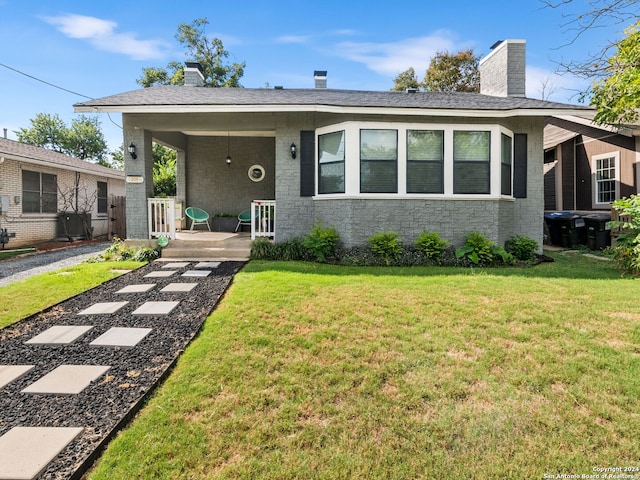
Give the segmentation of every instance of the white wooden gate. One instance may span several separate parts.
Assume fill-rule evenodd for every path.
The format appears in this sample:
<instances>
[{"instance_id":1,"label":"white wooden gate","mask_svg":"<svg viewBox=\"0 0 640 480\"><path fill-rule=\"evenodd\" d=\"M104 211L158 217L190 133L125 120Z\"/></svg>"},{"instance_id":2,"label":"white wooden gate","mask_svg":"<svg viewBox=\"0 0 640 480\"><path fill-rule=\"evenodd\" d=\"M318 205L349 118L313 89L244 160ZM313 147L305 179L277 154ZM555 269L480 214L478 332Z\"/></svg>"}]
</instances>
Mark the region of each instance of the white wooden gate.
<instances>
[{"instance_id":1,"label":"white wooden gate","mask_svg":"<svg viewBox=\"0 0 640 480\"><path fill-rule=\"evenodd\" d=\"M170 198L148 198L148 222L149 238L158 238L162 236L171 239L176 239L176 233L175 199Z\"/></svg>"},{"instance_id":2,"label":"white wooden gate","mask_svg":"<svg viewBox=\"0 0 640 480\"><path fill-rule=\"evenodd\" d=\"M275 200L254 200L251 204L251 218L256 220L252 222L251 229L251 239L253 240L257 237L266 237L275 238L275 234L276 204Z\"/></svg>"}]
</instances>

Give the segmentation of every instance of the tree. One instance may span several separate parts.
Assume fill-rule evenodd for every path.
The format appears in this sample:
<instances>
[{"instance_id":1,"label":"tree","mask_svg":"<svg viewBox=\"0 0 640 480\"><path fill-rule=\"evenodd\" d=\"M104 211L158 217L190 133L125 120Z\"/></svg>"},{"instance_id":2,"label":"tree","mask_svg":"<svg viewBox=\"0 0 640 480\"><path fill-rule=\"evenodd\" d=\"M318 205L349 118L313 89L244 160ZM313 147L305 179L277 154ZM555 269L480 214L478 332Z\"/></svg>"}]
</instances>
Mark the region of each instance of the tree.
<instances>
[{"instance_id":1,"label":"tree","mask_svg":"<svg viewBox=\"0 0 640 480\"><path fill-rule=\"evenodd\" d=\"M394 80L394 86L391 90L398 91L405 91L408 89L419 89L420 85L416 75L413 67L410 68L399 74Z\"/></svg>"},{"instance_id":2,"label":"tree","mask_svg":"<svg viewBox=\"0 0 640 480\"><path fill-rule=\"evenodd\" d=\"M420 88L426 91L439 92L480 92L479 56L474 55L473 50L469 49L452 54L446 52L437 52L430 61L423 82L418 82L413 66L401 73L394 79L394 86L391 90L403 91L409 88Z\"/></svg>"},{"instance_id":3,"label":"tree","mask_svg":"<svg viewBox=\"0 0 640 480\"><path fill-rule=\"evenodd\" d=\"M624 31L627 37L618 43L616 53L607 62L607 77L595 81L592 86L592 92L591 105L596 107L597 113L594 119L595 123L616 125L635 122L638 118L638 111L640 107L640 21L633 26Z\"/></svg>"},{"instance_id":4,"label":"tree","mask_svg":"<svg viewBox=\"0 0 640 480\"><path fill-rule=\"evenodd\" d=\"M154 195L159 197L176 196L176 185L177 171L176 167L177 161L176 151L158 144L153 143L153 156L154 160L153 171Z\"/></svg>"},{"instance_id":5,"label":"tree","mask_svg":"<svg viewBox=\"0 0 640 480\"><path fill-rule=\"evenodd\" d=\"M450 54L446 51L437 53L431 60L423 82L423 88L427 91L450 92L480 92L479 56L474 55L473 50L467 49L454 54Z\"/></svg>"},{"instance_id":6,"label":"tree","mask_svg":"<svg viewBox=\"0 0 640 480\"><path fill-rule=\"evenodd\" d=\"M84 160L89 160L104 166L111 166L105 158L107 153L107 145L100 128L100 123L97 117L90 117L82 115L72 121L70 129L57 114L52 115L41 113L31 120L31 128L22 128L15 132L19 141L31 145L35 145Z\"/></svg>"},{"instance_id":7,"label":"tree","mask_svg":"<svg viewBox=\"0 0 640 480\"><path fill-rule=\"evenodd\" d=\"M206 18L195 19L191 24L180 23L175 39L185 48L188 57L202 65L205 86L216 87L240 87L239 79L244 75L245 62L228 64L224 63L230 55L228 51L224 49L223 42L216 37L208 38L204 27L210 23ZM164 68L152 67L144 68L142 77L136 82L145 88L156 85L180 85L184 84L183 64L173 60Z\"/></svg>"}]
</instances>

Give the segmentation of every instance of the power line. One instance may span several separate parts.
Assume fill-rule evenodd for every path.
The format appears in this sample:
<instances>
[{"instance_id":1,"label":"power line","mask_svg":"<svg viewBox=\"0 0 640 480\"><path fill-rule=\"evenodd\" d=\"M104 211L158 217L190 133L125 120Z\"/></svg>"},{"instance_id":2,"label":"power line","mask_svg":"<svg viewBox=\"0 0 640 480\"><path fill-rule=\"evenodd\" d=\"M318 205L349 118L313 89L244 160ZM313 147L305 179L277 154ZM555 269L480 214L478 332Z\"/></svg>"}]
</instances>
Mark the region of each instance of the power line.
<instances>
[{"instance_id":1,"label":"power line","mask_svg":"<svg viewBox=\"0 0 640 480\"><path fill-rule=\"evenodd\" d=\"M1 66L24 76L47 85L74 95L80 96L90 100L94 100L95 98L64 88L36 77L4 64L0 62L0 66ZM122 129L122 126L116 123L110 116L109 112L106 113L110 121L116 126Z\"/></svg>"}]
</instances>

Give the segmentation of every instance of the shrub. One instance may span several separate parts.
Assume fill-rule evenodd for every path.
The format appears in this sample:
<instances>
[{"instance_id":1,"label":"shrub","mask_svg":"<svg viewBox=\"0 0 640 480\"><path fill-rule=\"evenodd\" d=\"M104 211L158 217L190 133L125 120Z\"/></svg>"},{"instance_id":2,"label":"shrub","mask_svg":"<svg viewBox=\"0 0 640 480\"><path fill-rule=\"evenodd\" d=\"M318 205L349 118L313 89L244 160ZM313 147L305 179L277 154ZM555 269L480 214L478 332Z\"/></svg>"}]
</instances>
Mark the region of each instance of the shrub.
<instances>
[{"instance_id":1,"label":"shrub","mask_svg":"<svg viewBox=\"0 0 640 480\"><path fill-rule=\"evenodd\" d=\"M612 206L619 214L621 219L609 222L608 227L621 230L616 239L615 245L607 249L618 266L625 272L640 275L640 196L632 195L631 196L622 198L613 202Z\"/></svg>"},{"instance_id":2,"label":"shrub","mask_svg":"<svg viewBox=\"0 0 640 480\"><path fill-rule=\"evenodd\" d=\"M515 257L515 259L526 262L533 262L536 258L536 253L538 246L536 241L528 237L522 235L518 235L512 237L505 242L505 250Z\"/></svg>"},{"instance_id":3,"label":"shrub","mask_svg":"<svg viewBox=\"0 0 640 480\"><path fill-rule=\"evenodd\" d=\"M302 241L302 245L316 261L323 263L329 258L335 257L337 246L338 246L339 236L334 227L325 227L321 225L317 225L312 228L311 233L306 236Z\"/></svg>"},{"instance_id":4,"label":"shrub","mask_svg":"<svg viewBox=\"0 0 640 480\"><path fill-rule=\"evenodd\" d=\"M419 251L429 258L434 259L438 259L448 246L448 242L440 237L439 232L431 232L423 231L416 240L415 243Z\"/></svg>"},{"instance_id":5,"label":"shrub","mask_svg":"<svg viewBox=\"0 0 640 480\"><path fill-rule=\"evenodd\" d=\"M251 259L262 260L274 260L275 250L274 243L266 238L257 238L251 243L250 256Z\"/></svg>"},{"instance_id":6,"label":"shrub","mask_svg":"<svg viewBox=\"0 0 640 480\"><path fill-rule=\"evenodd\" d=\"M142 262L150 262L155 260L160 257L160 252L158 249L151 247L129 247L125 245L124 241L118 238L114 238L112 244L100 255L94 258L97 261L126 261L130 260Z\"/></svg>"},{"instance_id":7,"label":"shrub","mask_svg":"<svg viewBox=\"0 0 640 480\"><path fill-rule=\"evenodd\" d=\"M396 260L403 254L403 248L398 238L398 234L395 232L382 232L369 237L369 241L370 247L373 254L383 259L388 266L392 260Z\"/></svg>"},{"instance_id":8,"label":"shrub","mask_svg":"<svg viewBox=\"0 0 640 480\"><path fill-rule=\"evenodd\" d=\"M499 257L505 263L513 263L513 257L503 248L496 245L495 243L480 232L475 231L468 234L465 240L465 245L457 249L455 253L458 259L466 258L476 265L493 265Z\"/></svg>"}]
</instances>

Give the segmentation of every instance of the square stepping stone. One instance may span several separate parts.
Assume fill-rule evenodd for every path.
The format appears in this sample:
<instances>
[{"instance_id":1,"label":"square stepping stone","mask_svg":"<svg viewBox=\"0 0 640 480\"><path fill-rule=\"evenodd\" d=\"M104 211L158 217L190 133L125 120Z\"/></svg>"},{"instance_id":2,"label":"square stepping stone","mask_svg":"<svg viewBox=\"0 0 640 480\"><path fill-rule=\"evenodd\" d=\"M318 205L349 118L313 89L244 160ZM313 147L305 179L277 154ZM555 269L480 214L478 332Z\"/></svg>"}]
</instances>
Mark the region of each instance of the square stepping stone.
<instances>
[{"instance_id":1,"label":"square stepping stone","mask_svg":"<svg viewBox=\"0 0 640 480\"><path fill-rule=\"evenodd\" d=\"M221 262L217 261L213 262L200 262L193 267L197 269L202 268L218 268Z\"/></svg>"},{"instance_id":2,"label":"square stepping stone","mask_svg":"<svg viewBox=\"0 0 640 480\"><path fill-rule=\"evenodd\" d=\"M189 292L199 284L196 283L171 283L166 286L159 291L163 292Z\"/></svg>"},{"instance_id":3,"label":"square stepping stone","mask_svg":"<svg viewBox=\"0 0 640 480\"><path fill-rule=\"evenodd\" d=\"M0 389L4 387L11 382L21 377L34 368L34 365L0 365Z\"/></svg>"},{"instance_id":4,"label":"square stepping stone","mask_svg":"<svg viewBox=\"0 0 640 480\"><path fill-rule=\"evenodd\" d=\"M78 313L78 315L90 315L111 314L116 312L123 307L129 302L123 301L121 302L103 302L97 303L85 309Z\"/></svg>"},{"instance_id":5,"label":"square stepping stone","mask_svg":"<svg viewBox=\"0 0 640 480\"><path fill-rule=\"evenodd\" d=\"M178 301L150 301L146 302L138 308L131 314L136 315L165 315L170 313L173 309L177 307L180 302Z\"/></svg>"},{"instance_id":6,"label":"square stepping stone","mask_svg":"<svg viewBox=\"0 0 640 480\"><path fill-rule=\"evenodd\" d=\"M164 269L178 269L186 267L191 262L170 262L161 267Z\"/></svg>"},{"instance_id":7,"label":"square stepping stone","mask_svg":"<svg viewBox=\"0 0 640 480\"><path fill-rule=\"evenodd\" d=\"M83 432L83 428L79 427L14 427L3 435L0 439L0 479L24 480L31 480L38 476L55 457L68 445Z\"/></svg>"},{"instance_id":8,"label":"square stepping stone","mask_svg":"<svg viewBox=\"0 0 640 480\"><path fill-rule=\"evenodd\" d=\"M96 346L121 347L134 347L153 330L150 328L112 327L89 344Z\"/></svg>"},{"instance_id":9,"label":"square stepping stone","mask_svg":"<svg viewBox=\"0 0 640 480\"><path fill-rule=\"evenodd\" d=\"M188 270L181 275L184 277L206 277L212 272L209 270Z\"/></svg>"},{"instance_id":10,"label":"square stepping stone","mask_svg":"<svg viewBox=\"0 0 640 480\"><path fill-rule=\"evenodd\" d=\"M134 293L144 293L149 291L153 289L157 284L134 284L125 287L121 289L116 292L117 294Z\"/></svg>"},{"instance_id":11,"label":"square stepping stone","mask_svg":"<svg viewBox=\"0 0 640 480\"><path fill-rule=\"evenodd\" d=\"M163 278L168 277L176 273L175 270L160 270L158 271L154 271L149 273L144 276L144 278Z\"/></svg>"},{"instance_id":12,"label":"square stepping stone","mask_svg":"<svg viewBox=\"0 0 640 480\"><path fill-rule=\"evenodd\" d=\"M93 328L93 326L63 326L57 325L51 327L25 342L25 344L67 344L71 343Z\"/></svg>"},{"instance_id":13,"label":"square stepping stone","mask_svg":"<svg viewBox=\"0 0 640 480\"><path fill-rule=\"evenodd\" d=\"M21 391L25 393L52 394L77 394L81 392L93 382L111 368L110 366L86 365L61 365L26 388Z\"/></svg>"}]
</instances>

